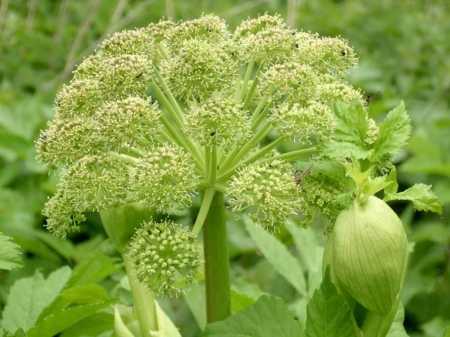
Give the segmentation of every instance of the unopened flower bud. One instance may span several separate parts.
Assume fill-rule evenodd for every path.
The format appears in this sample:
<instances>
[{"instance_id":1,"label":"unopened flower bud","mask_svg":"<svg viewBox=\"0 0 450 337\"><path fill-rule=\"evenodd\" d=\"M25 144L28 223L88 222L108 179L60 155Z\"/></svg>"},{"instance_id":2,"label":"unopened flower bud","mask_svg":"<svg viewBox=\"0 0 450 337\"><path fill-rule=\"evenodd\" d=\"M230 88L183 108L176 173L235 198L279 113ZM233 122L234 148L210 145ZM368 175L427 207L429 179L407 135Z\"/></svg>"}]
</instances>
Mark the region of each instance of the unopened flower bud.
<instances>
[{"instance_id":1,"label":"unopened flower bud","mask_svg":"<svg viewBox=\"0 0 450 337\"><path fill-rule=\"evenodd\" d=\"M178 295L186 286L192 282L197 270L200 265L200 254L199 247L195 240L195 235L174 222L168 221L158 223L153 221L147 221L136 232L129 244L127 254L130 259L135 265L138 278L155 293L161 295ZM158 239L163 239L164 243ZM181 241L181 245L176 243Z\"/></svg>"},{"instance_id":2,"label":"unopened flower bud","mask_svg":"<svg viewBox=\"0 0 450 337\"><path fill-rule=\"evenodd\" d=\"M336 221L332 239L332 268L339 287L370 311L384 314L390 311L398 298L402 285L407 263L408 251L408 243L406 234L401 221L391 208L383 201L371 195L365 203L361 204L357 201L348 209L341 212Z\"/></svg>"}]
</instances>

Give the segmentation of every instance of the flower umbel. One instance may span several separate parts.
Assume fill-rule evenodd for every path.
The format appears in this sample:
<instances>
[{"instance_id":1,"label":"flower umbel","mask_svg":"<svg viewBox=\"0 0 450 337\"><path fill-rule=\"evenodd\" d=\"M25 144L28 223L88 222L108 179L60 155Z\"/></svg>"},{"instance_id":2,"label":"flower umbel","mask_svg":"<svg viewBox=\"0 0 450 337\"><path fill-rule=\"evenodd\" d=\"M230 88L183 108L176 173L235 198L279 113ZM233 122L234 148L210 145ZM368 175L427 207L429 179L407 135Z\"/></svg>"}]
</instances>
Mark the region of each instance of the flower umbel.
<instances>
[{"instance_id":1,"label":"flower umbel","mask_svg":"<svg viewBox=\"0 0 450 337\"><path fill-rule=\"evenodd\" d=\"M271 229L283 224L289 217L308 213L321 202L319 196L311 200L302 195L306 187L296 179L295 163L300 159L310 160L310 154L319 151L330 139L336 128L334 106L338 101L364 103L360 92L344 81L343 75L356 61L355 54L344 40L337 38L322 38L314 34L298 32L288 27L281 17L266 15L244 21L231 33L224 20L212 15L206 15L194 20L182 22L161 21L142 28L115 33L103 43L75 69L73 79L57 94L54 117L37 142L39 158L62 175L55 194L47 203L44 213L48 218L48 229L62 236L77 230L88 212L107 212L117 207L143 209L152 214L174 214L191 206L192 196L202 195L201 207L191 233L172 222L146 221L130 238L128 254L135 265L140 280L159 293L176 293L192 279L199 262L195 239L206 220L210 206L218 200L236 213L248 213L258 223ZM120 238L131 235L131 231L121 231ZM216 214L221 217L226 212L216 207Z\"/></svg>"}]
</instances>

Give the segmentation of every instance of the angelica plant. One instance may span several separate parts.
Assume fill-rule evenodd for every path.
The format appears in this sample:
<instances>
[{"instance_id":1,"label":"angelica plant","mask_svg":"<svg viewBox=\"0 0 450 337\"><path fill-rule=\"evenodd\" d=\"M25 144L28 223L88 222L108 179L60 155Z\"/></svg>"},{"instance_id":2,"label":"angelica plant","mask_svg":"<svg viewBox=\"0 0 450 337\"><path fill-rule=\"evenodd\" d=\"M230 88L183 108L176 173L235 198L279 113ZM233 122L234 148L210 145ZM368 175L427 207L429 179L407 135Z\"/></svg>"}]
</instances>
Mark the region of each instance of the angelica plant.
<instances>
[{"instance_id":1,"label":"angelica plant","mask_svg":"<svg viewBox=\"0 0 450 337\"><path fill-rule=\"evenodd\" d=\"M366 113L366 105L362 93L345 81L345 73L358 62L355 53L346 41L340 38L330 38L290 29L279 16L266 15L243 22L231 32L224 21L216 16L207 15L194 20L176 23L163 21L138 29L116 33L100 45L94 54L86 58L73 73L73 79L61 89L56 98L54 117L37 142L39 158L61 175L55 195L47 202L44 210L49 230L62 237L77 231L87 212L100 212L106 232L123 255L133 294L142 336L150 336L150 331L158 329L152 301L142 299L154 295L177 295L194 280L200 264L204 261L208 322L225 319L230 313L230 293L226 221L227 214L245 215L273 232L289 218L309 220L319 211L333 222L338 214L352 203L354 193L348 190L345 175L329 184L323 171L324 166L345 164L349 159L368 160L350 138L356 133L363 136L367 150L387 137L368 117L363 116L357 122L366 124L348 132L346 121L360 116L350 111L348 116L335 114L335 104L354 105ZM161 220L153 215L158 213L173 214L190 207L197 196L200 200L200 208L191 226L186 227L172 220ZM373 158L374 165L380 169L389 154L382 143L378 156ZM303 176L297 162L312 163L313 170ZM198 236L203 231L203 261L201 257Z\"/></svg>"}]
</instances>

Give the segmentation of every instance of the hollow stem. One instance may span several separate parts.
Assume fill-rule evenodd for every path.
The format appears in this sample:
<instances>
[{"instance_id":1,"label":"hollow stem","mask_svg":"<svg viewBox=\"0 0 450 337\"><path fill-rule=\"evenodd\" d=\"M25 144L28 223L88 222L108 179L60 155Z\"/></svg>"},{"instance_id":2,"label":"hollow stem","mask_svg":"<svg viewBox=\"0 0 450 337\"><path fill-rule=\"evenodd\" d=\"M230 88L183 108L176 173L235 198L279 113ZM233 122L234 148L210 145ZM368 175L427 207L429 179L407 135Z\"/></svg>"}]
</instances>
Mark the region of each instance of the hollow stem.
<instances>
[{"instance_id":1,"label":"hollow stem","mask_svg":"<svg viewBox=\"0 0 450 337\"><path fill-rule=\"evenodd\" d=\"M225 319L230 315L230 291L229 268L228 245L227 241L226 222L224 199L224 195L220 192L216 192L213 198L205 223L203 232L204 236L205 275L206 292L207 322L213 322Z\"/></svg>"},{"instance_id":2,"label":"hollow stem","mask_svg":"<svg viewBox=\"0 0 450 337\"><path fill-rule=\"evenodd\" d=\"M142 337L152 337L152 331L159 331L154 297L150 290L140 283L138 279L132 262L128 260L126 256L124 256L125 267L133 297L134 311L139 324L140 330Z\"/></svg>"}]
</instances>

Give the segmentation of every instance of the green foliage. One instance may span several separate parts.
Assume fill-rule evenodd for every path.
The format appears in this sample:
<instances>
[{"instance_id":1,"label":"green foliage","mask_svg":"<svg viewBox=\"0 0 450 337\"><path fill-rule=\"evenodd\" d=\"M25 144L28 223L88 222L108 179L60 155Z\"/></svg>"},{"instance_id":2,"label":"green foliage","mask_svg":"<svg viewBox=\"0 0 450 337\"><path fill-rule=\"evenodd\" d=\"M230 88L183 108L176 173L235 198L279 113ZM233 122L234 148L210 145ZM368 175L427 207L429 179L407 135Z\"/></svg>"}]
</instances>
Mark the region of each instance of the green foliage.
<instances>
[{"instance_id":1,"label":"green foliage","mask_svg":"<svg viewBox=\"0 0 450 337\"><path fill-rule=\"evenodd\" d=\"M238 337L267 337L271 336L290 337L300 337L304 335L299 324L290 313L283 301L277 298L268 296L262 296L254 305L235 315L221 322L214 323L207 326L203 335L205 337L229 337L233 336Z\"/></svg>"},{"instance_id":2,"label":"green foliage","mask_svg":"<svg viewBox=\"0 0 450 337\"><path fill-rule=\"evenodd\" d=\"M46 280L41 273L37 272L31 277L18 280L12 287L9 294L6 306L3 313L2 324L3 328L8 332L12 334L21 329L27 332L35 325L43 311L52 304L66 284L70 277L71 271L69 267L63 267L50 274Z\"/></svg>"},{"instance_id":3,"label":"green foliage","mask_svg":"<svg viewBox=\"0 0 450 337\"><path fill-rule=\"evenodd\" d=\"M361 335L353 317L351 308L346 301L344 295L340 294L336 288L330 280L329 274L327 271L319 289L317 289L307 307L307 316L305 334L306 337L357 337Z\"/></svg>"},{"instance_id":4,"label":"green foliage","mask_svg":"<svg viewBox=\"0 0 450 337\"><path fill-rule=\"evenodd\" d=\"M283 244L278 241L270 234L262 228L249 221L246 222L246 227L252 238L255 242L257 246L275 269L292 284L301 295L306 295L306 283L303 271L297 260L293 257Z\"/></svg>"},{"instance_id":5,"label":"green foliage","mask_svg":"<svg viewBox=\"0 0 450 337\"><path fill-rule=\"evenodd\" d=\"M21 266L21 254L20 247L12 241L12 239L0 233L0 270L10 270Z\"/></svg>"},{"instance_id":6,"label":"green foliage","mask_svg":"<svg viewBox=\"0 0 450 337\"><path fill-rule=\"evenodd\" d=\"M438 213L442 213L442 206L437 198L431 191L431 186L423 184L416 184L411 187L401 192L391 193L386 195L385 198L386 201L399 200L406 200L411 201L416 209L420 211L430 211Z\"/></svg>"}]
</instances>

